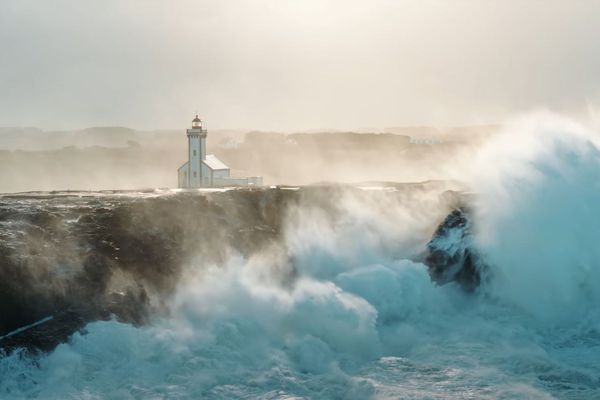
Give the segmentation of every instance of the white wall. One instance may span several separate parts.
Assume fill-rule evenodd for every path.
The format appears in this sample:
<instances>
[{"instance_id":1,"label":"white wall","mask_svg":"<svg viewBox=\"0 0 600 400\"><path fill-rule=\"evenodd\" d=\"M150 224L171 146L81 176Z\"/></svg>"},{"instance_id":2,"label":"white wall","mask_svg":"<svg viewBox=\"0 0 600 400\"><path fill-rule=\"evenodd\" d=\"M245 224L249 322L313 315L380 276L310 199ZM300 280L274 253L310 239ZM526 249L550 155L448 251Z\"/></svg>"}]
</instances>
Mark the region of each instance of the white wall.
<instances>
[{"instance_id":1,"label":"white wall","mask_svg":"<svg viewBox=\"0 0 600 400\"><path fill-rule=\"evenodd\" d=\"M180 188L184 188L188 187L187 177L188 169L188 163L185 163L178 171L178 187Z\"/></svg>"}]
</instances>

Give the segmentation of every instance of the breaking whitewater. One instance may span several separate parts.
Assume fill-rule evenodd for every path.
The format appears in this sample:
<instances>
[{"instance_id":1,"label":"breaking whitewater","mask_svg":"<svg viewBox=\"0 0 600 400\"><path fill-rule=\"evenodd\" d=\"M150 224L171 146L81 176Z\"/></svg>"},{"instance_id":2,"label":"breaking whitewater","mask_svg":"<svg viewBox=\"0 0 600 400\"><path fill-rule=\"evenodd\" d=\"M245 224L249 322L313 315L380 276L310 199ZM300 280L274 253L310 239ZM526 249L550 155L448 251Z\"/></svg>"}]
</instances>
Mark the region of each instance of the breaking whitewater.
<instances>
[{"instance_id":1,"label":"breaking whitewater","mask_svg":"<svg viewBox=\"0 0 600 400\"><path fill-rule=\"evenodd\" d=\"M571 122L547 115L519 121L471 156L456 161L457 180L409 184L327 185L215 191L73 192L0 195L0 385L1 399L368 399L600 399L600 146L594 133ZM40 324L22 332L10 333L38 320Z\"/></svg>"}]
</instances>

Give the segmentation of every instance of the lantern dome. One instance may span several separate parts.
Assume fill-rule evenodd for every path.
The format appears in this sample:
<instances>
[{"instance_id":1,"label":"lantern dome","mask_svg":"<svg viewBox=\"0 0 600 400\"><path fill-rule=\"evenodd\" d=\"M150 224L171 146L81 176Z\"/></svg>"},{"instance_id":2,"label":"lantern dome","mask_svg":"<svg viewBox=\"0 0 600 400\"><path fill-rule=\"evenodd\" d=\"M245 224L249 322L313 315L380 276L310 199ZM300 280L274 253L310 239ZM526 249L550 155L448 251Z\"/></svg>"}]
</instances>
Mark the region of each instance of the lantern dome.
<instances>
[{"instance_id":1,"label":"lantern dome","mask_svg":"<svg viewBox=\"0 0 600 400\"><path fill-rule=\"evenodd\" d=\"M192 127L193 129L198 128L202 128L202 122L200 118L199 118L197 114L196 116L192 121Z\"/></svg>"}]
</instances>

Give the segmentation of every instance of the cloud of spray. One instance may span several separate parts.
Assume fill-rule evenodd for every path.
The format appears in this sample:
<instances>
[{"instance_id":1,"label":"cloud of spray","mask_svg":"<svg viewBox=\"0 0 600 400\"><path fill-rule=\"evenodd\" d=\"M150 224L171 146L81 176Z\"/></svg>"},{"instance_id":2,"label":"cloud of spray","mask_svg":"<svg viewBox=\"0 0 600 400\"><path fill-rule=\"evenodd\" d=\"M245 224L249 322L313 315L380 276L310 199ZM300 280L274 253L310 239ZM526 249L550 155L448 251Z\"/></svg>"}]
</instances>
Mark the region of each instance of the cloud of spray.
<instances>
[{"instance_id":1,"label":"cloud of spray","mask_svg":"<svg viewBox=\"0 0 600 400\"><path fill-rule=\"evenodd\" d=\"M539 113L516 121L487 143L474 161L473 173L466 179L476 192L476 222L478 246L483 250L491 268L486 291L494 297L516 305L542 320L555 322L579 318L600 301L597 290L600 284L600 248L597 243L600 232L600 141L595 133L572 121L547 113Z\"/></svg>"}]
</instances>

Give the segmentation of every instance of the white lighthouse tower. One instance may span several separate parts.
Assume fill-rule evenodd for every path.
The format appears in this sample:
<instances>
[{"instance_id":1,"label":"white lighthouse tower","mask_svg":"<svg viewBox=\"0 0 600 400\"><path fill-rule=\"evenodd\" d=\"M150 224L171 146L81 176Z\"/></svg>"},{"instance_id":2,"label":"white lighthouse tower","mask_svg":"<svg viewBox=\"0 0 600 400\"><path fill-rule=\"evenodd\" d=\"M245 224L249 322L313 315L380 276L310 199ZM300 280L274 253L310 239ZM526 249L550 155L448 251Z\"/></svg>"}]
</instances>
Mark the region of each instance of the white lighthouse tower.
<instances>
[{"instance_id":1,"label":"white lighthouse tower","mask_svg":"<svg viewBox=\"0 0 600 400\"><path fill-rule=\"evenodd\" d=\"M250 186L262 185L262 177L236 178L230 178L230 168L226 165L214 155L210 154L206 155L206 146L207 130L203 128L202 120L196 115L192 121L192 125L191 129L187 129L188 147L188 161L178 169L178 188L185 188L217 187L232 186Z\"/></svg>"},{"instance_id":2,"label":"white lighthouse tower","mask_svg":"<svg viewBox=\"0 0 600 400\"><path fill-rule=\"evenodd\" d=\"M192 122L192 129L187 129L188 145L188 169L187 173L188 181L188 187L200 187L208 185L208 179L202 179L208 177L206 173L208 171L203 171L203 162L206 158L206 144L207 130L203 128L201 119L196 115Z\"/></svg>"}]
</instances>

